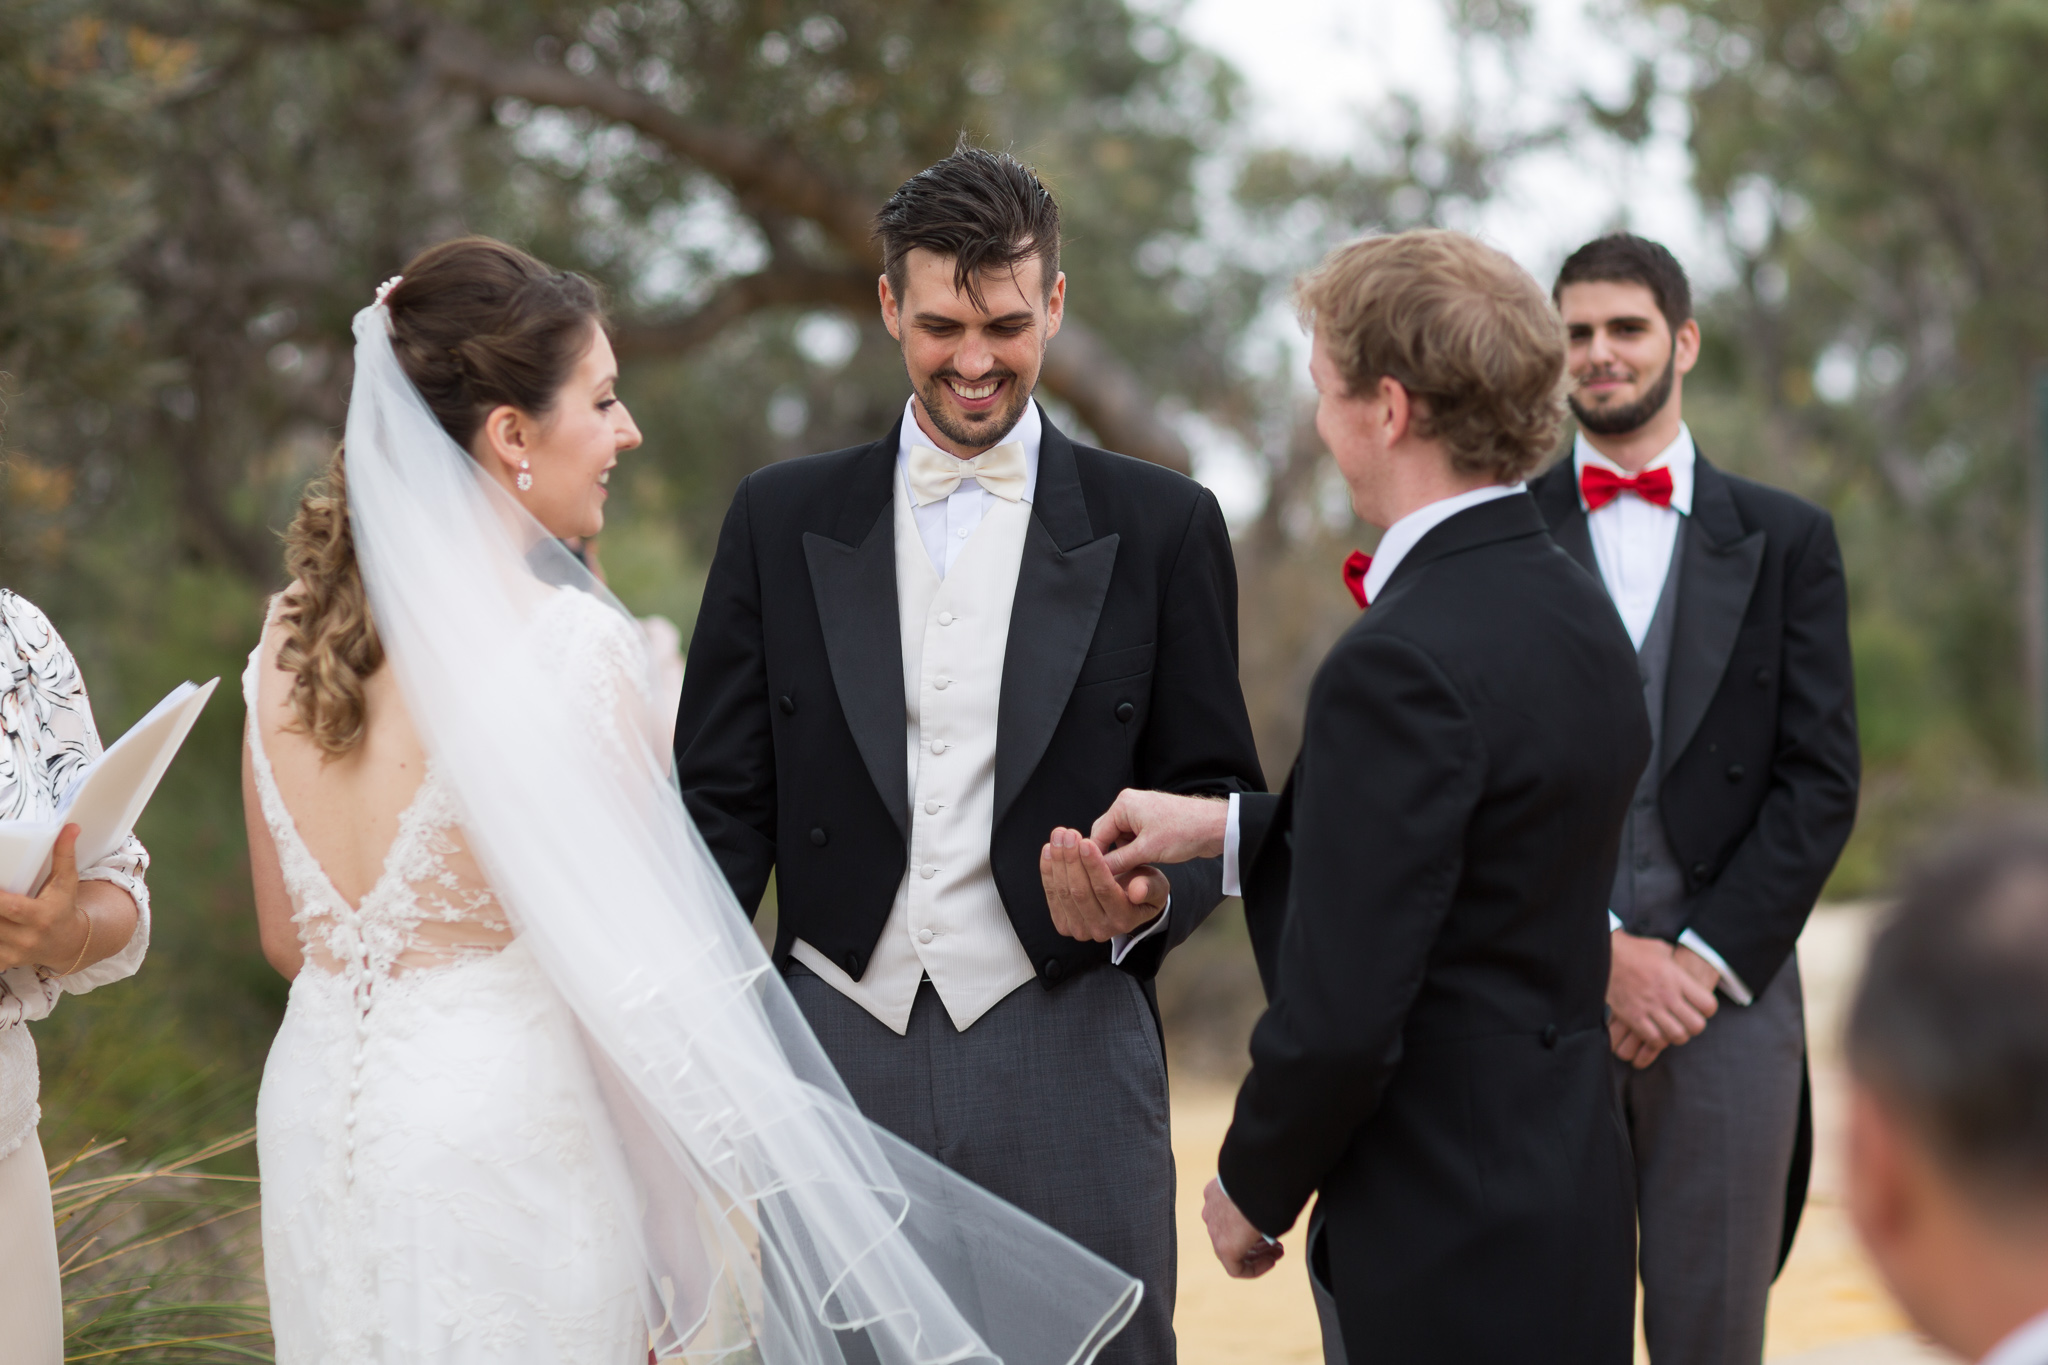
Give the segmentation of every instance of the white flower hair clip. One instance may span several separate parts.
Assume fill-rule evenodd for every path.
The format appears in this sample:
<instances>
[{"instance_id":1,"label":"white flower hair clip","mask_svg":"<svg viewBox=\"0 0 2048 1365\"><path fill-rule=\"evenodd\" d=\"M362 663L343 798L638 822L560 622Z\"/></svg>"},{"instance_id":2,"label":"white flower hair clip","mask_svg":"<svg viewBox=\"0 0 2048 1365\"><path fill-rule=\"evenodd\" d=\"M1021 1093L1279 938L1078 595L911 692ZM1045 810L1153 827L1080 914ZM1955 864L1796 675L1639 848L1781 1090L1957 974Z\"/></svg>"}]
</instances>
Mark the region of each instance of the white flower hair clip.
<instances>
[{"instance_id":1,"label":"white flower hair clip","mask_svg":"<svg viewBox=\"0 0 2048 1365\"><path fill-rule=\"evenodd\" d=\"M384 321L388 335L396 339L395 325L388 309L387 301L389 294L404 280L402 274L386 279L377 289L373 306L385 307Z\"/></svg>"}]
</instances>

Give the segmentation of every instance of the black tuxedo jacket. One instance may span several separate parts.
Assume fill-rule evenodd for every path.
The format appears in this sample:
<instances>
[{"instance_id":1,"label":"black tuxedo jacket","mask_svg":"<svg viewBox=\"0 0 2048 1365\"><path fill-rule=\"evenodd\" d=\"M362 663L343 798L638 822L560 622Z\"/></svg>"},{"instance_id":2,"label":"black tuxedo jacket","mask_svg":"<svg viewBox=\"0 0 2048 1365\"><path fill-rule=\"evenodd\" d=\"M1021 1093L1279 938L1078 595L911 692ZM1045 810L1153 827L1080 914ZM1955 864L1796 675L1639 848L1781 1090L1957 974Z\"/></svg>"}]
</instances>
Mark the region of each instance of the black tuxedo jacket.
<instances>
[{"instance_id":1,"label":"black tuxedo jacket","mask_svg":"<svg viewBox=\"0 0 2048 1365\"><path fill-rule=\"evenodd\" d=\"M1346 1339L1370 1343L1372 1357L1409 1362L1540 1361L1625 1365L1632 1353L1634 1183L1612 1083L1603 1009L1609 962L1607 908L1623 816L1651 747L1633 648L1604 593L1554 544L1531 498L1518 494L1464 510L1432 529L1401 562L1378 599L1332 648L1313 681L1301 754L1281 795L1243 797L1239 817L1247 908L1271 994L1218 1168L1228 1193L1256 1227L1280 1235L1318 1189L1324 1230L1312 1253L1334 1290Z\"/></svg>"},{"instance_id":2,"label":"black tuxedo jacket","mask_svg":"<svg viewBox=\"0 0 2048 1365\"><path fill-rule=\"evenodd\" d=\"M910 819L893 514L899 427L875 443L758 469L740 484L721 532L692 640L676 732L676 761L685 804L750 915L775 870L778 890L777 964L800 937L859 979L867 968L906 866ZM1013 605L999 704L992 870L1010 920L1046 986L1109 961L1109 945L1067 939L1054 931L1040 881L1039 852L1055 825L1087 829L1126 785L1212 795L1264 789L1237 673L1236 578L1228 534L1213 494L1178 473L1072 442L1045 420L1031 518ZM1168 928L1127 955L1123 967L1146 979L1220 900L1220 864L1213 860L1168 870L1174 893Z\"/></svg>"},{"instance_id":3,"label":"black tuxedo jacket","mask_svg":"<svg viewBox=\"0 0 2048 1365\"><path fill-rule=\"evenodd\" d=\"M1753 993L1761 994L1787 959L1850 833L1856 812L1860 771L1844 571L1830 517L1824 510L1783 491L1724 473L1696 457L1693 503L1676 553L1682 555L1665 709L1659 797L1664 830L1686 876L1688 926L1718 952ZM1569 458L1537 480L1531 489L1555 538L1597 581L1600 574Z\"/></svg>"}]
</instances>

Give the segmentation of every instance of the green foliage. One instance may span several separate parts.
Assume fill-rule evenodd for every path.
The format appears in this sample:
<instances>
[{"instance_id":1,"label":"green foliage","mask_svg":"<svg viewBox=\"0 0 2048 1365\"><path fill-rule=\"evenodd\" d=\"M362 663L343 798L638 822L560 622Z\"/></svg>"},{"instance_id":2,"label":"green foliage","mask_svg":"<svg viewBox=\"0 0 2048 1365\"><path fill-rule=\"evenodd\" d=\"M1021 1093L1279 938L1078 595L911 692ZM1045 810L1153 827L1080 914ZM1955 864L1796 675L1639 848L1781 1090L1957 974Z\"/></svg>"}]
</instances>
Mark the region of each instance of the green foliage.
<instances>
[{"instance_id":1,"label":"green foliage","mask_svg":"<svg viewBox=\"0 0 2048 1365\"><path fill-rule=\"evenodd\" d=\"M269 1325L257 1269L255 1176L219 1167L253 1143L253 1129L139 1165L115 1167L120 1141L86 1147L51 1170L60 1259L65 1274L65 1360L121 1359L153 1365L219 1365L272 1359Z\"/></svg>"},{"instance_id":2,"label":"green foliage","mask_svg":"<svg viewBox=\"0 0 2048 1365\"><path fill-rule=\"evenodd\" d=\"M2036 711L2042 688L2038 554L2031 377L2048 352L2048 319L2036 304L2048 279L2048 242L2037 229L2048 203L2048 97L2036 76L2048 51L2048 7L2030 0L1823 3L1819 0L1685 0L1683 43L1701 72L1691 93L1698 188L1738 253L1737 284L1702 310L1711 353L1696 386L1713 414L1708 449L1734 467L1815 497L1836 511L1849 568L1867 780L1858 834L1834 886L1839 894L1880 886L1896 853L1936 812L2036 777Z\"/></svg>"}]
</instances>

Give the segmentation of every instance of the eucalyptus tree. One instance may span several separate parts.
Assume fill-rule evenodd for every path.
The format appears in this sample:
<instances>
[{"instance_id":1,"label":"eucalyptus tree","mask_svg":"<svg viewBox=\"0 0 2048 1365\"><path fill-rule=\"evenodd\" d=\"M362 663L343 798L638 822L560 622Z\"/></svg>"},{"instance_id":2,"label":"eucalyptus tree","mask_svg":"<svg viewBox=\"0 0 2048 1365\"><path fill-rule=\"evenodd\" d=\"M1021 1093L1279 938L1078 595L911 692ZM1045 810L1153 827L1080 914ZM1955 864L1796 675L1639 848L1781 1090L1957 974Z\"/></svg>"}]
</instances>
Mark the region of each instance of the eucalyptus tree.
<instances>
[{"instance_id":1,"label":"eucalyptus tree","mask_svg":"<svg viewBox=\"0 0 2048 1365\"><path fill-rule=\"evenodd\" d=\"M2041 428L2034 388L2048 355L2048 236L2048 95L2037 75L2048 56L2048 5L2036 0L1689 0L1657 10L1658 38L1684 59L1698 192L1723 225L1736 275L1712 304L1711 346L1699 380L1708 442L1739 464L1827 501L1840 519L1851 578L1868 783L1864 825L1852 855L1870 881L1884 849L1929 810L1980 787L2032 778L2042 679L2042 554L2037 529Z\"/></svg>"}]
</instances>

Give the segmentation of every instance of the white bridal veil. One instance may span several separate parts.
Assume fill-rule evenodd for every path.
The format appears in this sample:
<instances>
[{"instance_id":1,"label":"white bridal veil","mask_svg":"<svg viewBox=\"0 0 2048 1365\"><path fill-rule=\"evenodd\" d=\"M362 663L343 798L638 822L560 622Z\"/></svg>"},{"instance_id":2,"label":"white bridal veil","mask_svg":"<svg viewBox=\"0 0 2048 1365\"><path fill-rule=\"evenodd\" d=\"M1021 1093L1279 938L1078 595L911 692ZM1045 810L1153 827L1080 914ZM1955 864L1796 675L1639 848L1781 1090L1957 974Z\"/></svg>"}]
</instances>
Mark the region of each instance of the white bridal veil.
<instances>
[{"instance_id":1,"label":"white bridal veil","mask_svg":"<svg viewBox=\"0 0 2048 1365\"><path fill-rule=\"evenodd\" d=\"M930 1365L961 1360L1066 1365L1090 1360L1133 1313L1143 1286L1121 1271L954 1174L861 1117L795 1006L677 796L660 730L632 685L597 689L534 628L535 616L560 592L584 592L618 610L604 589L447 436L397 362L381 302L356 314L355 378L346 429L347 488L355 547L382 640L431 757L463 806L465 833L513 920L581 1022L620 1143L648 1271L651 1317L662 1357L788 1365Z\"/></svg>"}]
</instances>

